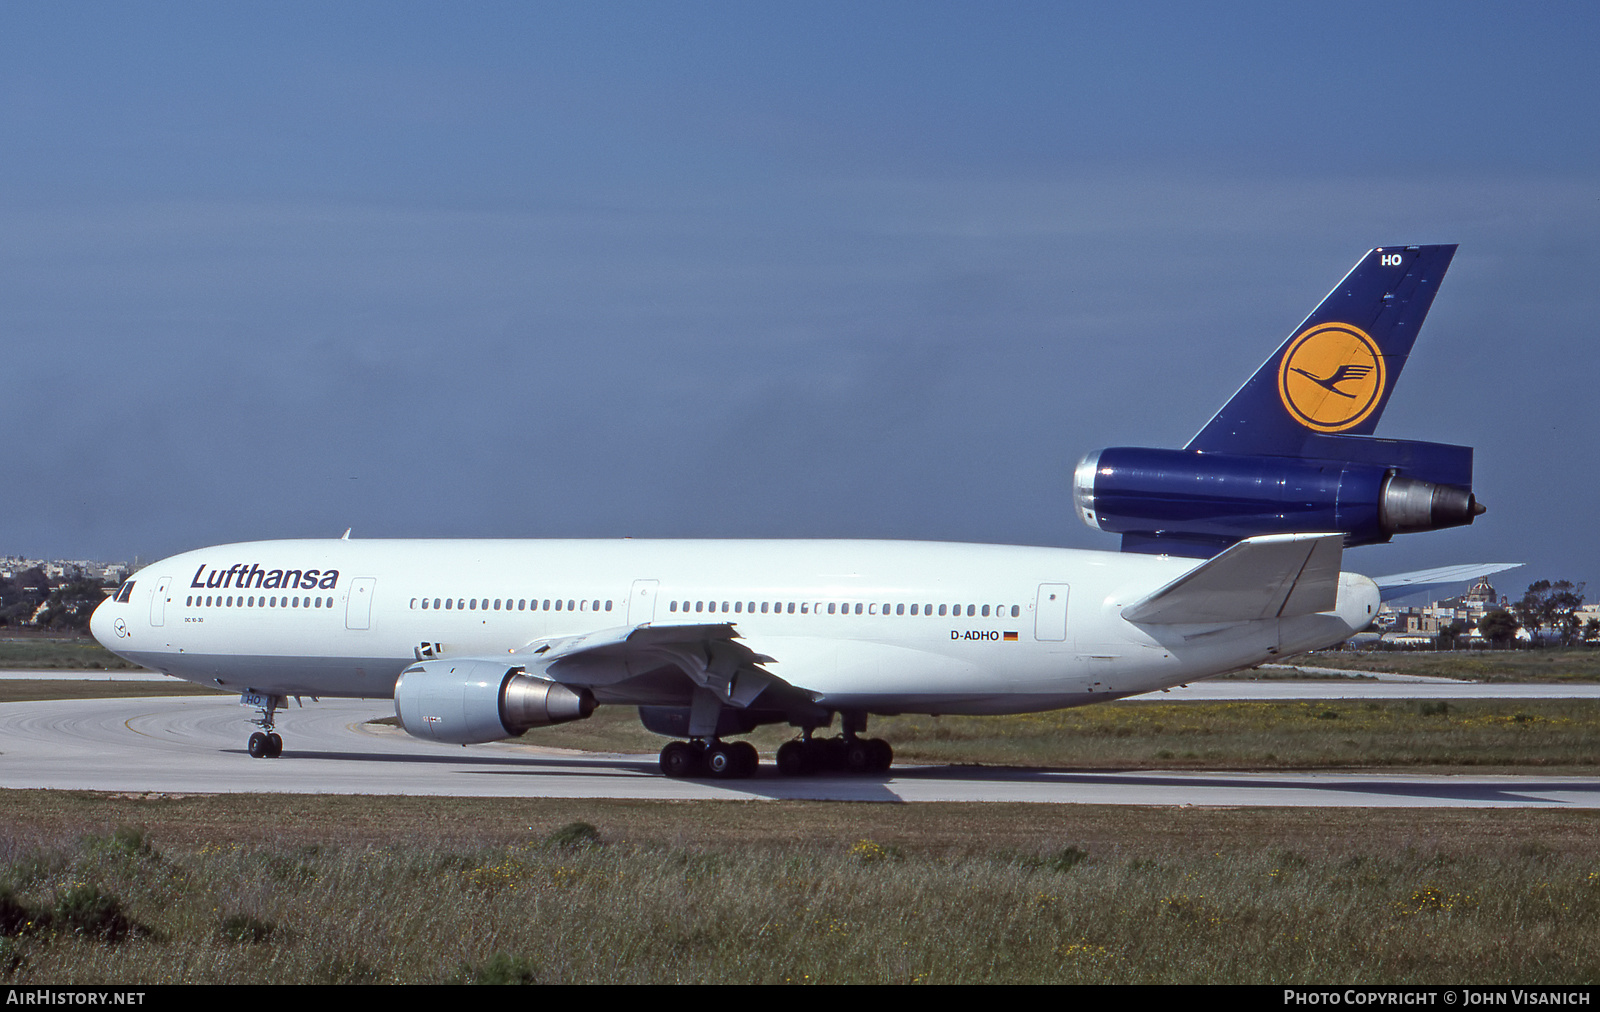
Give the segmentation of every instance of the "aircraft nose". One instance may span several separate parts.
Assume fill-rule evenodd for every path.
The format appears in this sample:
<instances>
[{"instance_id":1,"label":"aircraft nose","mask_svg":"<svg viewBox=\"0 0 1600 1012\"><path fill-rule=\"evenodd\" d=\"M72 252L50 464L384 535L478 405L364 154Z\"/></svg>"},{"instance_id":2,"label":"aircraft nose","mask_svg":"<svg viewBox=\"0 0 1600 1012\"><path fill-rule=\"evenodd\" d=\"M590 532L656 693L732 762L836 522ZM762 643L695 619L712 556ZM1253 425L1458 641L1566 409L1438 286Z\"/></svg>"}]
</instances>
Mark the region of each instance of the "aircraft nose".
<instances>
[{"instance_id":1,"label":"aircraft nose","mask_svg":"<svg viewBox=\"0 0 1600 1012\"><path fill-rule=\"evenodd\" d=\"M114 629L114 624L116 616L112 614L115 608L113 599L109 597L97 606L91 616L89 624L91 634L103 646L112 649L117 638Z\"/></svg>"}]
</instances>

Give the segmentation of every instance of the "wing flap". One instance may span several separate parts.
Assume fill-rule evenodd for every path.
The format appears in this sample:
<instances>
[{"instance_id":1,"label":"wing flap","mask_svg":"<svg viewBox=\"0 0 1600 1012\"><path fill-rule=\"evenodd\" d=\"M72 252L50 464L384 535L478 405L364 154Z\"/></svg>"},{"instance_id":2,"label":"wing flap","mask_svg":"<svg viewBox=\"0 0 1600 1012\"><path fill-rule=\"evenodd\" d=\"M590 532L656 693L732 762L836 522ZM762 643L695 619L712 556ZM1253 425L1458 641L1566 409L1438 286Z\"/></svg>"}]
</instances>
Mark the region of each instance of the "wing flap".
<instances>
[{"instance_id":1,"label":"wing flap","mask_svg":"<svg viewBox=\"0 0 1600 1012\"><path fill-rule=\"evenodd\" d=\"M511 656L527 664L531 673L570 685L596 684L614 679L619 672L674 665L696 685L709 690L725 704L744 708L771 688L794 689L787 682L761 667L775 658L756 652L741 641L732 623L622 626L576 635L535 640L511 652Z\"/></svg>"},{"instance_id":2,"label":"wing flap","mask_svg":"<svg viewBox=\"0 0 1600 1012\"><path fill-rule=\"evenodd\" d=\"M1121 613L1126 620L1142 624L1174 624L1239 622L1304 615L1334 610L1337 600L1344 535L1336 533L1260 536L1242 541L1125 609Z\"/></svg>"}]
</instances>

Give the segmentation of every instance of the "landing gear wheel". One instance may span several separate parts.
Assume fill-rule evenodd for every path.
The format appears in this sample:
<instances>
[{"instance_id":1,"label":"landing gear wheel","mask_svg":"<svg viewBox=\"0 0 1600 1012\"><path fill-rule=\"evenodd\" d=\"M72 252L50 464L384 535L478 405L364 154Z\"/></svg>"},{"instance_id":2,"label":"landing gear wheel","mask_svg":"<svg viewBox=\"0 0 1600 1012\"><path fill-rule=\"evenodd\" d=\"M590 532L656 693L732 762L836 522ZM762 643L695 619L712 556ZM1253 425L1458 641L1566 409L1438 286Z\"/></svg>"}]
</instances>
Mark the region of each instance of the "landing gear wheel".
<instances>
[{"instance_id":1,"label":"landing gear wheel","mask_svg":"<svg viewBox=\"0 0 1600 1012\"><path fill-rule=\"evenodd\" d=\"M251 734L247 746L249 754L255 759L269 757L271 753L271 742L266 734L258 731Z\"/></svg>"},{"instance_id":2,"label":"landing gear wheel","mask_svg":"<svg viewBox=\"0 0 1600 1012\"><path fill-rule=\"evenodd\" d=\"M739 741L730 746L739 762L739 776L743 778L753 776L759 767L759 756L755 748L748 741Z\"/></svg>"},{"instance_id":3,"label":"landing gear wheel","mask_svg":"<svg viewBox=\"0 0 1600 1012\"><path fill-rule=\"evenodd\" d=\"M870 739L863 739L857 738L846 743L845 750L845 764L848 770L853 773L873 772L875 755Z\"/></svg>"},{"instance_id":4,"label":"landing gear wheel","mask_svg":"<svg viewBox=\"0 0 1600 1012\"><path fill-rule=\"evenodd\" d=\"M811 772L823 772L839 770L845 767L846 754L845 744L841 738L831 738L825 739L813 738L803 743L806 764Z\"/></svg>"},{"instance_id":5,"label":"landing gear wheel","mask_svg":"<svg viewBox=\"0 0 1600 1012\"><path fill-rule=\"evenodd\" d=\"M268 748L267 757L274 758L281 756L283 749L283 742L281 736L274 732L267 733L269 750Z\"/></svg>"},{"instance_id":6,"label":"landing gear wheel","mask_svg":"<svg viewBox=\"0 0 1600 1012\"><path fill-rule=\"evenodd\" d=\"M779 774L786 777L804 776L812 770L804 741L789 741L779 747L776 757Z\"/></svg>"},{"instance_id":7,"label":"landing gear wheel","mask_svg":"<svg viewBox=\"0 0 1600 1012\"><path fill-rule=\"evenodd\" d=\"M721 742L717 742L708 747L705 754L705 770L714 778L724 779L739 776L742 764L735 746Z\"/></svg>"},{"instance_id":8,"label":"landing gear wheel","mask_svg":"<svg viewBox=\"0 0 1600 1012\"><path fill-rule=\"evenodd\" d=\"M890 769L893 759L893 750L889 743L882 739L870 739L869 744L873 753L871 769L875 772L885 772Z\"/></svg>"},{"instance_id":9,"label":"landing gear wheel","mask_svg":"<svg viewBox=\"0 0 1600 1012\"><path fill-rule=\"evenodd\" d=\"M660 767L663 773L670 777L681 778L692 776L700 767L701 757L699 751L687 742L675 741L668 744L660 753Z\"/></svg>"}]
</instances>

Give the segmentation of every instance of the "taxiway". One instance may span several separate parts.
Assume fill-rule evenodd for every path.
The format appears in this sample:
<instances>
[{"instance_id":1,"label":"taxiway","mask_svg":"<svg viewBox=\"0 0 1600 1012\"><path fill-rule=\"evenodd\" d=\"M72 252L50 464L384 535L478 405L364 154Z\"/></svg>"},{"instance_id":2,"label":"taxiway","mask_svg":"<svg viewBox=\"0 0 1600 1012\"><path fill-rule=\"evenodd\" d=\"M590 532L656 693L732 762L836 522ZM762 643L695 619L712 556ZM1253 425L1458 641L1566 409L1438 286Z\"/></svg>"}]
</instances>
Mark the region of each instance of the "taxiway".
<instances>
[{"instance_id":1,"label":"taxiway","mask_svg":"<svg viewBox=\"0 0 1600 1012\"><path fill-rule=\"evenodd\" d=\"M752 779L736 781L671 780L658 773L655 756L564 753L519 743L463 747L428 743L367 721L393 713L388 701L328 700L280 711L277 726L290 746L279 760L252 760L243 749L247 713L229 698L187 696L0 703L0 787L66 789L139 793L307 793L647 799L802 799L895 802L958 801L1226 806L1417 807L1600 807L1600 777L1573 776L1311 772L1109 771L897 765L886 775L783 778L767 762ZM1237 695L1244 686L1305 689L1305 683L1230 683ZM1579 685L1580 694L1594 695L1600 687Z\"/></svg>"}]
</instances>

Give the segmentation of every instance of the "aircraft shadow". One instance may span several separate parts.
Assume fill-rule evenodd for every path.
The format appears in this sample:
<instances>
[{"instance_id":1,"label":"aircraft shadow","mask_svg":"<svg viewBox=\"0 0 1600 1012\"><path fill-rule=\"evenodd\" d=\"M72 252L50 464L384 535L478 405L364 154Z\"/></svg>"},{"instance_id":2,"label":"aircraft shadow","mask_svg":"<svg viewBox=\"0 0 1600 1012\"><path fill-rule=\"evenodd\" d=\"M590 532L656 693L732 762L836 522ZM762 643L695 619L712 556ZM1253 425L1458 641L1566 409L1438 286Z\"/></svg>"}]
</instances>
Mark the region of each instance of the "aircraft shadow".
<instances>
[{"instance_id":1,"label":"aircraft shadow","mask_svg":"<svg viewBox=\"0 0 1600 1012\"><path fill-rule=\"evenodd\" d=\"M1519 779L1515 784L1452 776L1450 782L1430 781L1404 782L1370 775L1355 777L1340 773L1335 780L1289 777L1241 773L1187 774L986 766L899 766L884 774L836 774L789 778L780 776L770 763L764 763L755 776L747 779L721 780L702 778L674 781L715 788L722 792L769 799L877 801L906 804L893 784L942 781L1016 785L1150 788L1201 793L1216 790L1259 792L1290 790L1317 795L1376 795L1427 802L1552 804L1540 791L1600 798L1600 780ZM610 780L664 779L655 760L612 756L499 756L300 750L291 750L283 758L374 764L425 765L454 768L464 774L483 776L533 776L555 774ZM239 755L245 750L227 749Z\"/></svg>"}]
</instances>

